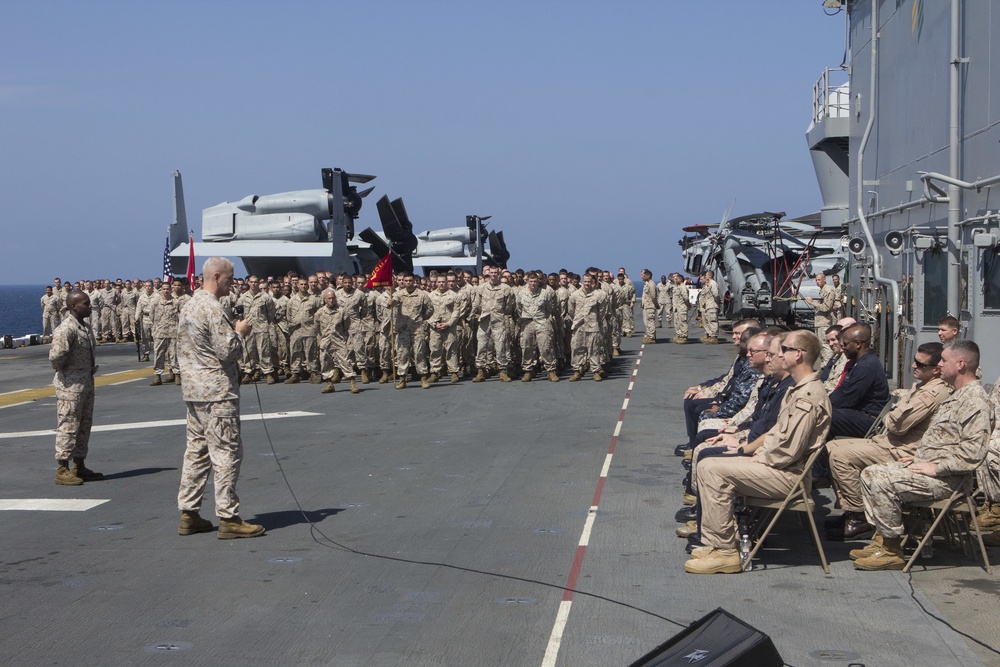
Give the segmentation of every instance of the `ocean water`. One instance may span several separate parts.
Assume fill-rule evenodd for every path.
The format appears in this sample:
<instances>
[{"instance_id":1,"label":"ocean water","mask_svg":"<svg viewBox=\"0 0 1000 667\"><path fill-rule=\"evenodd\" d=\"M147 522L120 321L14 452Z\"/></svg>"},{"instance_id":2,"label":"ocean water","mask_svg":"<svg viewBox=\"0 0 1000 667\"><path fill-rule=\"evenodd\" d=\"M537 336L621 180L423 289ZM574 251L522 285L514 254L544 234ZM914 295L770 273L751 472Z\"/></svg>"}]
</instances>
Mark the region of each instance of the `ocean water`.
<instances>
[{"instance_id":1,"label":"ocean water","mask_svg":"<svg viewBox=\"0 0 1000 667\"><path fill-rule=\"evenodd\" d=\"M21 336L31 333L42 333L42 311L39 298L45 294L45 285L0 285L0 336L6 335Z\"/></svg>"}]
</instances>

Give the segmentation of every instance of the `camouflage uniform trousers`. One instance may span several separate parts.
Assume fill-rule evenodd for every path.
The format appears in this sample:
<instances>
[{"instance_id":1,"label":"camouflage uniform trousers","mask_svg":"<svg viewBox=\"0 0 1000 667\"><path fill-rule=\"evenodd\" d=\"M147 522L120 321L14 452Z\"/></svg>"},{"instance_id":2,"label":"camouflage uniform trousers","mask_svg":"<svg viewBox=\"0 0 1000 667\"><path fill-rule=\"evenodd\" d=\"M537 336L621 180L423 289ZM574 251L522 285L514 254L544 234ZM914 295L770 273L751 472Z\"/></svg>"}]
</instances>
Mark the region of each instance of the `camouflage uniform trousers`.
<instances>
[{"instance_id":1,"label":"camouflage uniform trousers","mask_svg":"<svg viewBox=\"0 0 1000 667\"><path fill-rule=\"evenodd\" d=\"M909 471L903 464L893 462L867 467L861 474L861 480L865 513L868 521L874 525L878 534L884 538L899 538L905 534L902 517L903 511L902 504L909 502L946 499L969 478L965 475L953 475L937 478Z\"/></svg>"},{"instance_id":2,"label":"camouflage uniform trousers","mask_svg":"<svg viewBox=\"0 0 1000 667\"><path fill-rule=\"evenodd\" d=\"M495 320L491 316L480 320L477 329L477 346L476 365L479 369L488 367L494 355L499 368L506 370L510 365L509 334L505 320ZM492 348L493 355L489 354Z\"/></svg>"},{"instance_id":3,"label":"camouflage uniform trousers","mask_svg":"<svg viewBox=\"0 0 1000 667\"><path fill-rule=\"evenodd\" d=\"M524 372L529 372L534 370L540 362L544 372L557 371L557 359L555 353L555 342L551 325L547 322L543 323L531 320L522 320L521 324L520 343L522 354L521 366Z\"/></svg>"},{"instance_id":4,"label":"camouflage uniform trousers","mask_svg":"<svg viewBox=\"0 0 1000 667\"><path fill-rule=\"evenodd\" d=\"M323 380L331 380L336 369L340 370L345 379L352 379L355 375L355 371L349 357L349 345L344 339L332 336L328 338L319 340L319 351L320 373Z\"/></svg>"},{"instance_id":5,"label":"camouflage uniform trousers","mask_svg":"<svg viewBox=\"0 0 1000 667\"><path fill-rule=\"evenodd\" d=\"M55 443L55 460L60 461L66 461L72 458L78 458L82 459L87 458L90 433L92 428L94 400L95 395L93 386L77 394L65 393L57 398L57 425Z\"/></svg>"},{"instance_id":6,"label":"camouflage uniform trousers","mask_svg":"<svg viewBox=\"0 0 1000 667\"><path fill-rule=\"evenodd\" d=\"M272 329L273 348L276 353L277 364L283 369L289 368L289 338L286 326L284 329L281 325L274 325Z\"/></svg>"},{"instance_id":7,"label":"camouflage uniform trousers","mask_svg":"<svg viewBox=\"0 0 1000 667\"><path fill-rule=\"evenodd\" d=\"M139 324L138 331L141 331L141 344L140 346L142 355L147 357L153 353L153 344L152 327L147 318L143 318Z\"/></svg>"},{"instance_id":8,"label":"camouflage uniform trousers","mask_svg":"<svg viewBox=\"0 0 1000 667\"><path fill-rule=\"evenodd\" d=\"M104 336L116 339L121 338L121 325L117 313L113 307L108 306L101 309L101 326Z\"/></svg>"},{"instance_id":9,"label":"camouflage uniform trousers","mask_svg":"<svg viewBox=\"0 0 1000 667\"><path fill-rule=\"evenodd\" d=\"M178 507L180 511L196 512L200 510L205 488L210 472L214 472L216 515L227 519L239 515L239 500L236 489L243 453L240 431L239 399L222 401L202 402L187 402L187 438L178 497Z\"/></svg>"},{"instance_id":10,"label":"camouflage uniform trousers","mask_svg":"<svg viewBox=\"0 0 1000 667\"><path fill-rule=\"evenodd\" d=\"M412 367L416 370L417 374L423 376L429 374L429 365L426 327L424 323L411 323L396 326L396 360L397 376L405 378Z\"/></svg>"},{"instance_id":11,"label":"camouflage uniform trousers","mask_svg":"<svg viewBox=\"0 0 1000 667\"><path fill-rule=\"evenodd\" d=\"M717 338L719 329L719 321L718 308L702 309L702 323L706 336Z\"/></svg>"},{"instance_id":12,"label":"camouflage uniform trousers","mask_svg":"<svg viewBox=\"0 0 1000 667\"><path fill-rule=\"evenodd\" d=\"M911 454L916 448L916 443L907 448L894 448L889 446L887 442L879 443L870 439L859 438L831 439L826 446L829 453L829 466L831 474L831 481L843 511L860 512L864 511L861 478L862 471L869 466L893 462L905 455Z\"/></svg>"},{"instance_id":13,"label":"camouflage uniform trousers","mask_svg":"<svg viewBox=\"0 0 1000 667\"><path fill-rule=\"evenodd\" d=\"M582 373L588 370L599 371L603 364L602 338L598 332L589 332L579 329L573 333L572 342L572 357L571 364L574 370Z\"/></svg>"},{"instance_id":14,"label":"camouflage uniform trousers","mask_svg":"<svg viewBox=\"0 0 1000 667\"><path fill-rule=\"evenodd\" d=\"M59 318L58 313L53 312L49 313L43 313L42 322L42 336L51 336L59 324Z\"/></svg>"},{"instance_id":15,"label":"camouflage uniform trousers","mask_svg":"<svg viewBox=\"0 0 1000 667\"><path fill-rule=\"evenodd\" d=\"M314 373L318 372L318 354L316 336L311 333L304 333L300 328L290 335L290 372L299 373L303 371Z\"/></svg>"},{"instance_id":16,"label":"camouflage uniform trousers","mask_svg":"<svg viewBox=\"0 0 1000 667\"><path fill-rule=\"evenodd\" d=\"M458 342L456 331L457 326L451 326L442 331L433 327L429 329L429 362L431 372L442 376L448 372L459 372Z\"/></svg>"},{"instance_id":17,"label":"camouflage uniform trousers","mask_svg":"<svg viewBox=\"0 0 1000 667\"><path fill-rule=\"evenodd\" d=\"M619 310L619 318L621 323L622 334L633 334L635 331L635 317L633 307L628 304L623 304Z\"/></svg>"},{"instance_id":18,"label":"camouflage uniform trousers","mask_svg":"<svg viewBox=\"0 0 1000 667\"><path fill-rule=\"evenodd\" d=\"M461 319L457 325L457 343L459 356L463 369L466 367L471 367L475 365L476 351L476 340L473 334L473 329L468 322Z\"/></svg>"},{"instance_id":19,"label":"camouflage uniform trousers","mask_svg":"<svg viewBox=\"0 0 1000 667\"><path fill-rule=\"evenodd\" d=\"M393 368L392 355L393 353L389 330L380 328L377 334L378 346L378 356L379 368L385 371L391 371Z\"/></svg>"},{"instance_id":20,"label":"camouflage uniform trousers","mask_svg":"<svg viewBox=\"0 0 1000 667\"><path fill-rule=\"evenodd\" d=\"M512 316L505 319L506 324L508 345L509 365L515 368L521 366L522 353L518 328L517 324Z\"/></svg>"},{"instance_id":21,"label":"camouflage uniform trousers","mask_svg":"<svg viewBox=\"0 0 1000 667\"><path fill-rule=\"evenodd\" d=\"M134 340L135 336L134 323L134 309L130 308L123 308L118 314L121 328L122 337L130 337Z\"/></svg>"},{"instance_id":22,"label":"camouflage uniform trousers","mask_svg":"<svg viewBox=\"0 0 1000 667\"><path fill-rule=\"evenodd\" d=\"M607 351L609 358L613 349L620 349L623 327L622 308L610 314L611 325L610 335L607 341Z\"/></svg>"},{"instance_id":23,"label":"camouflage uniform trousers","mask_svg":"<svg viewBox=\"0 0 1000 667\"><path fill-rule=\"evenodd\" d=\"M259 369L262 373L267 374L274 372L274 364L275 358L270 329L268 326L267 330L259 331L254 329L245 339L245 354L242 366L243 372L248 374Z\"/></svg>"},{"instance_id":24,"label":"camouflage uniform trousers","mask_svg":"<svg viewBox=\"0 0 1000 667\"><path fill-rule=\"evenodd\" d=\"M995 430L991 433L988 443L988 448L985 460L976 470L976 477L979 488L983 493L987 501L992 504L1000 504L1000 430Z\"/></svg>"},{"instance_id":25,"label":"camouflage uniform trousers","mask_svg":"<svg viewBox=\"0 0 1000 667\"><path fill-rule=\"evenodd\" d=\"M654 308L643 308L643 317L645 333L644 334L645 338L652 339L656 339L656 318L657 310Z\"/></svg>"},{"instance_id":26,"label":"camouflage uniform trousers","mask_svg":"<svg viewBox=\"0 0 1000 667\"><path fill-rule=\"evenodd\" d=\"M363 353L359 360L359 370L365 369L372 370L379 368L380 357L378 345L378 335L371 325L364 326L359 334ZM362 358L364 361L364 366L360 366Z\"/></svg>"},{"instance_id":27,"label":"camouflage uniform trousers","mask_svg":"<svg viewBox=\"0 0 1000 667\"><path fill-rule=\"evenodd\" d=\"M688 308L678 308L674 310L674 319L675 337L688 338Z\"/></svg>"},{"instance_id":28,"label":"camouflage uniform trousers","mask_svg":"<svg viewBox=\"0 0 1000 667\"><path fill-rule=\"evenodd\" d=\"M665 322L669 326L672 316L672 310L670 304L664 304L659 306L657 312L657 323L662 324Z\"/></svg>"},{"instance_id":29,"label":"camouflage uniform trousers","mask_svg":"<svg viewBox=\"0 0 1000 667\"><path fill-rule=\"evenodd\" d=\"M167 367L172 372L176 372L178 368L176 356L176 340L172 338L153 338L153 350L154 374L161 375Z\"/></svg>"}]
</instances>

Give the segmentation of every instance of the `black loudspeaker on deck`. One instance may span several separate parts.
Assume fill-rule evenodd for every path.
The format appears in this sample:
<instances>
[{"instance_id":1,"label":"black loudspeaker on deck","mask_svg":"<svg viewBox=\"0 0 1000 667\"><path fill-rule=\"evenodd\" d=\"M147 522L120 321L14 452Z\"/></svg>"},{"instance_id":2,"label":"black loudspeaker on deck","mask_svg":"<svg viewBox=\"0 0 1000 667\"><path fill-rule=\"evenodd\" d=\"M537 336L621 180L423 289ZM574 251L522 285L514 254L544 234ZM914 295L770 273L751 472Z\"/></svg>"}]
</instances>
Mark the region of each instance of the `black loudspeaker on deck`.
<instances>
[{"instance_id":1,"label":"black loudspeaker on deck","mask_svg":"<svg viewBox=\"0 0 1000 667\"><path fill-rule=\"evenodd\" d=\"M785 664L769 637L721 608L718 608L695 622L688 627L635 662L629 667L692 667L781 667Z\"/></svg>"}]
</instances>

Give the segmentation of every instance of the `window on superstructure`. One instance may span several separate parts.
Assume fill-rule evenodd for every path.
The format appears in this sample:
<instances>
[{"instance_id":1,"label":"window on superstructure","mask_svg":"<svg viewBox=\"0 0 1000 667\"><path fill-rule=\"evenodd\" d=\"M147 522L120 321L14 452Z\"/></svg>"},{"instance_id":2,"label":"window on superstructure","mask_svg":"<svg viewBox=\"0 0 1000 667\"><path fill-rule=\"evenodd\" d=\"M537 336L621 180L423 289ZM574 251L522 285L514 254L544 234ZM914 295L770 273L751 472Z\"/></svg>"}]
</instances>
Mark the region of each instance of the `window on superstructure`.
<instances>
[{"instance_id":1,"label":"window on superstructure","mask_svg":"<svg viewBox=\"0 0 1000 667\"><path fill-rule=\"evenodd\" d=\"M983 282L984 302L984 308L988 310L1000 310L1000 255L998 255L996 250L989 250L983 253L983 267L984 277Z\"/></svg>"},{"instance_id":2,"label":"window on superstructure","mask_svg":"<svg viewBox=\"0 0 1000 667\"><path fill-rule=\"evenodd\" d=\"M948 253L942 252L924 251L923 256L923 326L928 327L936 327L938 321L947 314L947 295L946 291L947 279Z\"/></svg>"}]
</instances>

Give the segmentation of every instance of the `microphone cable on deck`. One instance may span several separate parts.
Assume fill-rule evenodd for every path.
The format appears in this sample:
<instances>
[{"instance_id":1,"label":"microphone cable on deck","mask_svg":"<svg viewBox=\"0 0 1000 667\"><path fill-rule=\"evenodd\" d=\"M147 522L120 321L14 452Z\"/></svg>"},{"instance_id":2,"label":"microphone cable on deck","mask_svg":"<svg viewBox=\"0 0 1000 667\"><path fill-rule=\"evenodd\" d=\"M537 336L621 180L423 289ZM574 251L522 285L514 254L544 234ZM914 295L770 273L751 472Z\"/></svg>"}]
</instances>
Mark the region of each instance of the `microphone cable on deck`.
<instances>
[{"instance_id":1,"label":"microphone cable on deck","mask_svg":"<svg viewBox=\"0 0 1000 667\"><path fill-rule=\"evenodd\" d=\"M325 535L308 516L297 497L281 463L273 444L264 416L261 398L256 383L254 383L261 423L273 456L286 486L303 518L310 525L310 536L316 544L322 547L346 552L355 555L408 564L440 567L475 574L538 585L603 601L642 613L667 622L682 628L689 626L644 608L601 595L544 581L435 561L424 561L362 551L337 542ZM941 623L956 633L972 641L995 654L1000 655L1000 650L958 629L948 621L930 612L916 596L913 581L913 573L909 571L907 580L910 588L911 597L925 614Z\"/></svg>"},{"instance_id":2,"label":"microphone cable on deck","mask_svg":"<svg viewBox=\"0 0 1000 667\"><path fill-rule=\"evenodd\" d=\"M254 384L262 424L269 445L280 473L302 517L310 525L310 535L314 542L325 548L343 551L356 555L409 564L431 566L533 584L600 600L639 612L670 623L682 628L688 628L687 624L681 623L646 609L601 595L539 580L435 561L424 561L362 551L337 542L324 534L308 516L296 495L276 452L264 418L262 404L258 387Z\"/></svg>"}]
</instances>

